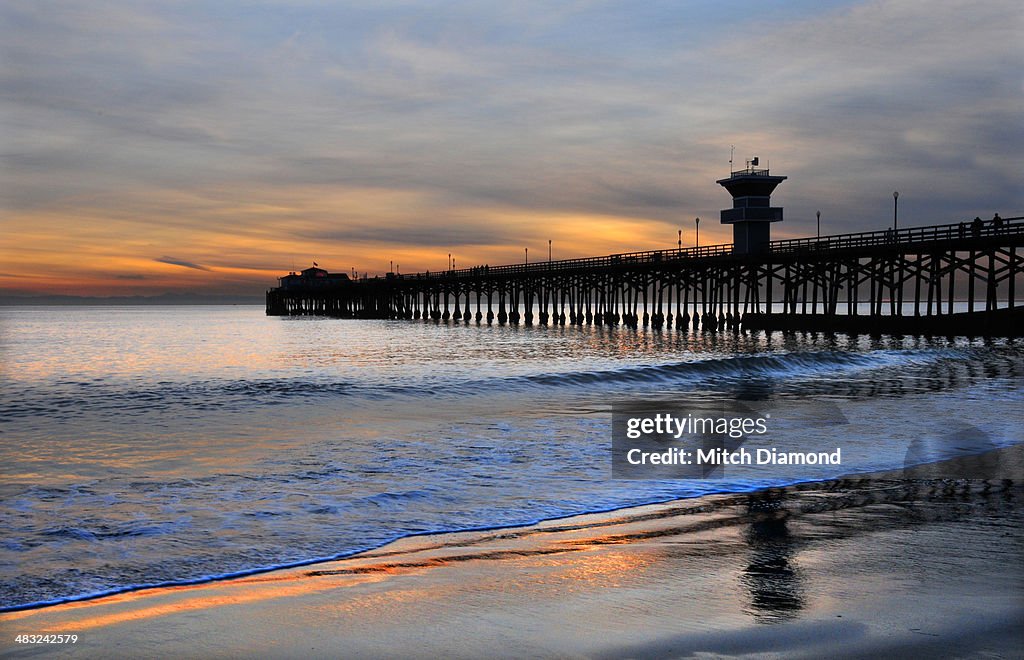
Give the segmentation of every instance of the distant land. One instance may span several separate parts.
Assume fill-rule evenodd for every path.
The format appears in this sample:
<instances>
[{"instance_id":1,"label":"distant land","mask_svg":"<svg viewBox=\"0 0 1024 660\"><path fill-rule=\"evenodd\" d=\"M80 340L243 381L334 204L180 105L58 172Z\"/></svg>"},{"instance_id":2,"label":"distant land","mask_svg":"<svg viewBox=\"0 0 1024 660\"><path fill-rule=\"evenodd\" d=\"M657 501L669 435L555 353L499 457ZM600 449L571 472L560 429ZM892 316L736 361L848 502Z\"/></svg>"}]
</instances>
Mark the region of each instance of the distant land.
<instances>
[{"instance_id":1,"label":"distant land","mask_svg":"<svg viewBox=\"0 0 1024 660\"><path fill-rule=\"evenodd\" d=\"M0 306L92 305L118 306L123 305L263 305L265 301L263 295L230 295L183 293L167 293L153 296L111 296L107 297L62 295L0 295Z\"/></svg>"}]
</instances>

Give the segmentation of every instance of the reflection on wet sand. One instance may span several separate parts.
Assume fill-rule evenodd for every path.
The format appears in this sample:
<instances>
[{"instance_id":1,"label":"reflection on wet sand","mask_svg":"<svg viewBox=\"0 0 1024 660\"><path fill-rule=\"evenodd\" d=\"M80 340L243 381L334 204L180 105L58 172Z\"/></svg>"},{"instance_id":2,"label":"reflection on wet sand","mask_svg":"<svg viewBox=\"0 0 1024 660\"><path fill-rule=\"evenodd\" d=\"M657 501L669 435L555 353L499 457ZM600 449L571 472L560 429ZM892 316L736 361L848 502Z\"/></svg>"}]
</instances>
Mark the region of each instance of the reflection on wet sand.
<instances>
[{"instance_id":1,"label":"reflection on wet sand","mask_svg":"<svg viewBox=\"0 0 1024 660\"><path fill-rule=\"evenodd\" d=\"M774 623L796 618L805 605L803 580L798 567L794 566L793 559L796 551L793 539L787 525L786 513L782 508L782 497L779 491L767 491L766 493L750 495L748 510L753 519L744 535L749 547L750 557L741 577L741 581L749 593L750 605L748 611L759 623Z\"/></svg>"}]
</instances>

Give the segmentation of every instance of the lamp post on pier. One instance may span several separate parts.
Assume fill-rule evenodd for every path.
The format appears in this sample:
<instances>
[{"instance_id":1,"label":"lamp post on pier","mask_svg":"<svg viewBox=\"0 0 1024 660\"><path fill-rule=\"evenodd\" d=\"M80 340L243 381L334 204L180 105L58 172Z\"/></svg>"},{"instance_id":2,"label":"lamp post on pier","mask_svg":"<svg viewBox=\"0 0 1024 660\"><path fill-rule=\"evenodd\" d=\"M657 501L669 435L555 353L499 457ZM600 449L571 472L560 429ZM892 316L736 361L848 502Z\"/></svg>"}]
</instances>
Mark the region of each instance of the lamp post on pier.
<instances>
[{"instance_id":1,"label":"lamp post on pier","mask_svg":"<svg viewBox=\"0 0 1024 660\"><path fill-rule=\"evenodd\" d=\"M552 260L552 241L550 238L548 242L549 244L549 264Z\"/></svg>"},{"instance_id":2,"label":"lamp post on pier","mask_svg":"<svg viewBox=\"0 0 1024 660\"><path fill-rule=\"evenodd\" d=\"M699 225L700 219L698 216L695 220L696 229L695 236L695 246L699 248Z\"/></svg>"},{"instance_id":3,"label":"lamp post on pier","mask_svg":"<svg viewBox=\"0 0 1024 660\"><path fill-rule=\"evenodd\" d=\"M817 237L821 238L820 237L820 221L821 213L819 209L817 212L816 210L817 228Z\"/></svg>"},{"instance_id":4,"label":"lamp post on pier","mask_svg":"<svg viewBox=\"0 0 1024 660\"><path fill-rule=\"evenodd\" d=\"M524 247L525 259L525 264L528 265L528 247L526 247L525 249Z\"/></svg>"},{"instance_id":5,"label":"lamp post on pier","mask_svg":"<svg viewBox=\"0 0 1024 660\"><path fill-rule=\"evenodd\" d=\"M679 250L683 249L682 248L682 237L681 239L682 233L682 229L678 229L678 241L677 245Z\"/></svg>"},{"instance_id":6,"label":"lamp post on pier","mask_svg":"<svg viewBox=\"0 0 1024 660\"><path fill-rule=\"evenodd\" d=\"M894 220L893 227L894 233L898 228L898 202L899 192L895 190L893 194L894 204Z\"/></svg>"}]
</instances>

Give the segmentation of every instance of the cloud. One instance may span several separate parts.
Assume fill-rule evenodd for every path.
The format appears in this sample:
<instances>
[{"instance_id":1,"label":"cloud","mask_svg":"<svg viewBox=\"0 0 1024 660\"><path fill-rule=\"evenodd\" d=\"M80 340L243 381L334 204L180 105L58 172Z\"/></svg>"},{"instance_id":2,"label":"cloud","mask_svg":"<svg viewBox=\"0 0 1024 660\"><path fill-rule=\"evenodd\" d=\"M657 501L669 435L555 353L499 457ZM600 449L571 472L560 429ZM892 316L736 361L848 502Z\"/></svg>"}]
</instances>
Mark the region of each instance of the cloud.
<instances>
[{"instance_id":1,"label":"cloud","mask_svg":"<svg viewBox=\"0 0 1024 660\"><path fill-rule=\"evenodd\" d=\"M731 200L714 181L727 173L730 144L739 162L756 154L788 178L775 195L788 220L772 229L778 236L812 233L817 209L826 231L862 231L886 224L892 191L900 189L901 219L910 225L1024 210L1019 178L1024 150L1021 32L1024 14L1014 2L944 0L920 4L888 0L734 4L707 2L450 4L426 8L416 3L171 3L148 5L99 0L87 6L11 2L0 5L0 111L4 165L0 172L7 238L0 237L0 259L29 272L44 254L69 282L77 276L71 264L89 264L88 278L123 271L147 275L146 286L184 286L132 260L171 248L196 260L162 259L191 271L246 263L256 268L231 286L263 288L261 262L269 271L318 254L368 271L390 254L401 255L404 271L434 265L433 252L457 248L465 260L515 259L523 246L544 243L544 233L575 249L618 251L674 245L676 227L690 227L694 217L713 218ZM709 241L727 229L708 222Z\"/></svg>"},{"instance_id":2,"label":"cloud","mask_svg":"<svg viewBox=\"0 0 1024 660\"><path fill-rule=\"evenodd\" d=\"M161 263L179 266L186 268L204 271L209 271L211 269L203 265L165 255L154 259L154 261Z\"/></svg>"}]
</instances>

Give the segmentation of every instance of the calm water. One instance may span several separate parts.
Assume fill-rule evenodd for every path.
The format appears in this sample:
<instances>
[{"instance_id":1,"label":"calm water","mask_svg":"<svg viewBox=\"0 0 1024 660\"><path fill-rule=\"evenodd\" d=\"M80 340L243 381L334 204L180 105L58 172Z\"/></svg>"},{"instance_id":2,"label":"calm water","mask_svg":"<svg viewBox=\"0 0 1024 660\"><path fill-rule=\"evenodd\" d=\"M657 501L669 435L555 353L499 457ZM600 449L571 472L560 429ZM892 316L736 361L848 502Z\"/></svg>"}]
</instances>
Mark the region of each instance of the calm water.
<instances>
[{"instance_id":1,"label":"calm water","mask_svg":"<svg viewBox=\"0 0 1024 660\"><path fill-rule=\"evenodd\" d=\"M0 608L70 598L149 584L183 582L349 554L412 533L504 525L712 492L735 491L905 464L911 444L928 447L927 460L1019 442L1024 422L1024 353L1019 342L772 334L697 334L602 328L532 328L389 321L266 318L261 307L0 308ZM610 479L610 410L613 401L667 396L682 400L749 399L774 410L780 437L844 446L844 467L805 467L709 480L629 481ZM985 442L962 442L965 428Z\"/></svg>"}]
</instances>

